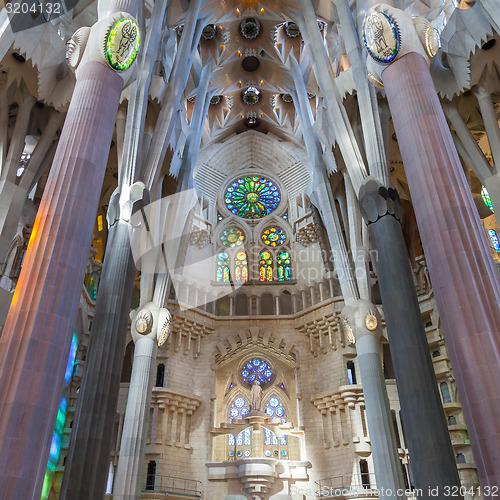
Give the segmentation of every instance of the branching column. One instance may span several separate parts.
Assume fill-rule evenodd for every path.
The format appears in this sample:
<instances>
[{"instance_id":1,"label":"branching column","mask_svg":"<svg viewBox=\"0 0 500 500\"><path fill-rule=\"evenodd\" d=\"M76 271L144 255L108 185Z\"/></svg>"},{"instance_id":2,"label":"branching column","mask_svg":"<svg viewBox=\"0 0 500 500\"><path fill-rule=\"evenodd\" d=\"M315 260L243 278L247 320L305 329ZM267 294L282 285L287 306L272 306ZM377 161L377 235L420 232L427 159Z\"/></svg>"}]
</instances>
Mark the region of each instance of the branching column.
<instances>
[{"instance_id":1,"label":"branching column","mask_svg":"<svg viewBox=\"0 0 500 500\"><path fill-rule=\"evenodd\" d=\"M44 478L69 349L67 340L74 325L102 183L123 82L122 77L103 63L91 59L80 67L74 93L36 220L21 274L0 342L0 488L5 498L39 499ZM136 12L137 2L133 2L131 13Z\"/></svg>"},{"instance_id":2,"label":"branching column","mask_svg":"<svg viewBox=\"0 0 500 500\"><path fill-rule=\"evenodd\" d=\"M140 490L142 482L142 466L146 442L147 420L150 412L151 392L156 364L157 342L165 342L171 330L172 318L167 310L158 308L154 303L149 303L139 310L134 317L131 328L135 345L134 358L120 449L120 454L113 495L114 500L134 500L140 496Z\"/></svg>"},{"instance_id":3,"label":"branching column","mask_svg":"<svg viewBox=\"0 0 500 500\"><path fill-rule=\"evenodd\" d=\"M392 115L417 219L447 346L457 384L482 486L499 486L500 472L496 465L500 459L500 420L497 415L500 404L500 388L491 381L500 379L500 339L498 332L500 321L500 278L491 257L485 232L482 226L429 71L423 46L419 45L418 30L413 19L404 12L380 4L378 7L404 30L406 38L403 50L393 62L379 72L383 81Z\"/></svg>"},{"instance_id":4,"label":"branching column","mask_svg":"<svg viewBox=\"0 0 500 500\"><path fill-rule=\"evenodd\" d=\"M402 209L397 191L392 188L387 189L373 178L367 178L360 191L360 206L369 230L370 240L377 254L376 269L378 275L392 358L396 375L399 398L406 432L406 440L410 455L410 463L414 487L423 489L423 498L429 498L429 486L443 491L446 486L461 486L435 376L412 275L410 268L401 226ZM374 435L370 426L370 436ZM365 379L362 372L363 386Z\"/></svg>"}]
</instances>

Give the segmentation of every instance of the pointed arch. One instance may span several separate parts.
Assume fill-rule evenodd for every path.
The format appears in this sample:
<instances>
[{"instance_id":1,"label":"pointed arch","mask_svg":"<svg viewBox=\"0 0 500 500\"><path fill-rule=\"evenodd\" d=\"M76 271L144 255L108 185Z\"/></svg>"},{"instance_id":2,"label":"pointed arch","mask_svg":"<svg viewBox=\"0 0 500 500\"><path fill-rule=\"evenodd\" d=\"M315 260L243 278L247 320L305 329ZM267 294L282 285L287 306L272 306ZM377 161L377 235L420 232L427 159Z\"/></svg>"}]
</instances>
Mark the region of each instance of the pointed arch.
<instances>
[{"instance_id":1,"label":"pointed arch","mask_svg":"<svg viewBox=\"0 0 500 500\"><path fill-rule=\"evenodd\" d=\"M259 267L259 278L261 282L272 282L274 277L273 268L273 254L269 250L265 249L260 252Z\"/></svg>"}]
</instances>

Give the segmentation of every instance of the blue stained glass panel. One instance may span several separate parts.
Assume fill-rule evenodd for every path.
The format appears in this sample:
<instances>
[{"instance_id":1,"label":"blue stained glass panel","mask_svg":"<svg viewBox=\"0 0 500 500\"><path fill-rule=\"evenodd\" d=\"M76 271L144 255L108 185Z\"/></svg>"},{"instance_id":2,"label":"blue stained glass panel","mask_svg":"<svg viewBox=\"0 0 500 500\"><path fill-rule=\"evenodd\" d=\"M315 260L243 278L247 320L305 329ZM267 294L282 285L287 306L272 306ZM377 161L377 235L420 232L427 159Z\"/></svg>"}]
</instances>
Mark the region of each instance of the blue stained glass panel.
<instances>
[{"instance_id":1,"label":"blue stained glass panel","mask_svg":"<svg viewBox=\"0 0 500 500\"><path fill-rule=\"evenodd\" d=\"M271 379L273 375L273 371L267 362L259 358L255 358L245 363L241 373L244 382L251 385L255 379L260 385L264 385L268 383Z\"/></svg>"},{"instance_id":2,"label":"blue stained glass panel","mask_svg":"<svg viewBox=\"0 0 500 500\"><path fill-rule=\"evenodd\" d=\"M500 242L497 234L496 231L492 230L488 230L488 233L491 240L494 248L497 253L500 253Z\"/></svg>"}]
</instances>

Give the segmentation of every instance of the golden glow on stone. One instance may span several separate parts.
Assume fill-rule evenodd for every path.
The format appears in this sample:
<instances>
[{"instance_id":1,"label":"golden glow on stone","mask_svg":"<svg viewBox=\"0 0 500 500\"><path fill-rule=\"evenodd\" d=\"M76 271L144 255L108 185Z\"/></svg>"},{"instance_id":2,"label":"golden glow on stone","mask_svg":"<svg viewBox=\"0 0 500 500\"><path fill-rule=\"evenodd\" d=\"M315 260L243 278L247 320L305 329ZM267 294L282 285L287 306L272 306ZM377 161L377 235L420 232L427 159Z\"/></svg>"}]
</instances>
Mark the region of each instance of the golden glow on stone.
<instances>
[{"instance_id":1,"label":"golden glow on stone","mask_svg":"<svg viewBox=\"0 0 500 500\"><path fill-rule=\"evenodd\" d=\"M425 49L429 57L432 58L436 55L440 47L440 37L438 32L433 27L429 25L425 32Z\"/></svg>"},{"instance_id":2,"label":"golden glow on stone","mask_svg":"<svg viewBox=\"0 0 500 500\"><path fill-rule=\"evenodd\" d=\"M368 314L365 319L365 324L366 328L370 331L374 331L377 327L378 325L378 321L376 317L372 314Z\"/></svg>"}]
</instances>

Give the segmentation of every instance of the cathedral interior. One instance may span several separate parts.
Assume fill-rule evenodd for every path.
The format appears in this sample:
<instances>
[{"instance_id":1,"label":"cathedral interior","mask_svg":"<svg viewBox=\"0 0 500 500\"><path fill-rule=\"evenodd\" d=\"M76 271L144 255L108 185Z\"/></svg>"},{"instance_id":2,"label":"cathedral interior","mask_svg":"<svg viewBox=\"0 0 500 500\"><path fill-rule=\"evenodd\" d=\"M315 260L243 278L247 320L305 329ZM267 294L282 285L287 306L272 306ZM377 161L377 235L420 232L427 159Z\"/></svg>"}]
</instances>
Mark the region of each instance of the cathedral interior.
<instances>
[{"instance_id":1,"label":"cathedral interior","mask_svg":"<svg viewBox=\"0 0 500 500\"><path fill-rule=\"evenodd\" d=\"M500 209L500 0L157 0L0 1L0 499L5 500L175 500L443 499L492 499L500 494L500 231L493 212Z\"/></svg>"}]
</instances>

